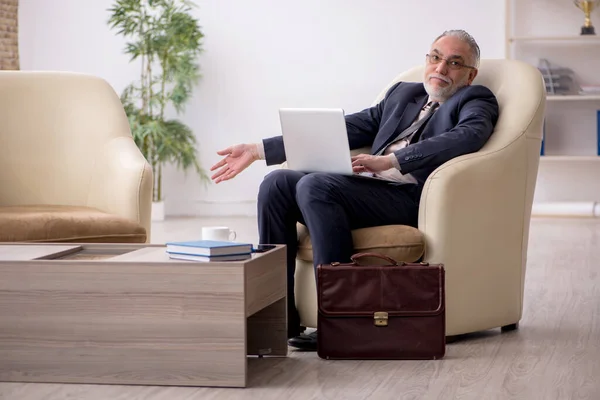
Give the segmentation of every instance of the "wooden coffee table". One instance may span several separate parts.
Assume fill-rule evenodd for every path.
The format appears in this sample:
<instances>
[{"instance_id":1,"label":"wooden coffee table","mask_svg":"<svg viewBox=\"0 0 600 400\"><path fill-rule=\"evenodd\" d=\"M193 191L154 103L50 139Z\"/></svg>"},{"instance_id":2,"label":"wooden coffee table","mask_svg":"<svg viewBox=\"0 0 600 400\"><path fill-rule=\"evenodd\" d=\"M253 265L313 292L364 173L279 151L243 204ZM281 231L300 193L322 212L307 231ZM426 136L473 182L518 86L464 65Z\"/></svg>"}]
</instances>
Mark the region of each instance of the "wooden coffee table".
<instances>
[{"instance_id":1,"label":"wooden coffee table","mask_svg":"<svg viewBox=\"0 0 600 400\"><path fill-rule=\"evenodd\" d=\"M244 261L210 263L170 260L162 245L108 244L0 244L0 381L54 382L245 387L247 380L247 355L286 356L286 250L284 245Z\"/></svg>"}]
</instances>

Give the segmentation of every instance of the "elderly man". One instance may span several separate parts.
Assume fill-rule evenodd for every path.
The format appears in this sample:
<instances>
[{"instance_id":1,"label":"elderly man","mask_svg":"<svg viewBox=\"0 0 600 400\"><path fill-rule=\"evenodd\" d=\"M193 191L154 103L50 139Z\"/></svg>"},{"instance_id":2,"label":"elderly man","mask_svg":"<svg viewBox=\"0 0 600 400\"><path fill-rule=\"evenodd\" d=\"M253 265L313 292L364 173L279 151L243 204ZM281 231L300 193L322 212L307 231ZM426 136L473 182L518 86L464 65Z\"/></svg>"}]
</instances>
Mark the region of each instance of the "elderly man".
<instances>
[{"instance_id":1,"label":"elderly man","mask_svg":"<svg viewBox=\"0 0 600 400\"><path fill-rule=\"evenodd\" d=\"M324 173L305 173L285 169L275 170L267 175L260 187L258 198L258 216L260 243L283 244L287 245L288 287L288 342L291 346L308 350L316 350L316 333L304 334L295 305L294 290L295 260L298 240L296 229L297 221L306 225L311 235L314 265L336 261L348 263L353 252L351 229L393 224L417 226L419 202L422 188L428 176L438 167L452 158L479 150L491 136L498 117L498 105L494 95L488 88L472 83L477 74L480 52L476 41L467 33L459 29L445 32L434 40L427 56L423 83L401 82L392 86L379 104L345 117L351 150L371 145L371 154L362 154L352 157L353 170L358 173L371 173L387 181ZM265 159L268 166L280 163L286 160L282 136L265 139L259 144L237 144L217 153L225 157L210 169L218 170L212 177L216 183L233 178L257 159Z\"/></svg>"}]
</instances>

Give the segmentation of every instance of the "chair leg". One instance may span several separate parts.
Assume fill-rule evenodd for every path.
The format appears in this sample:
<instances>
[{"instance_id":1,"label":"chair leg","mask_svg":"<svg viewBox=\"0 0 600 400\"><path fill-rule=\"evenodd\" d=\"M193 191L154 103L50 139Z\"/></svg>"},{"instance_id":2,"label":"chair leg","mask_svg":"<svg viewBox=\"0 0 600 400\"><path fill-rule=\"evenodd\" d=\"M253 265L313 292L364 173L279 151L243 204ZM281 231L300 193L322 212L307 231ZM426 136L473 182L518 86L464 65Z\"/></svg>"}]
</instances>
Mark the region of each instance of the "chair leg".
<instances>
[{"instance_id":1,"label":"chair leg","mask_svg":"<svg viewBox=\"0 0 600 400\"><path fill-rule=\"evenodd\" d=\"M504 326L501 327L501 333L508 332L518 329L518 323L513 323L515 324L512 324Z\"/></svg>"}]
</instances>

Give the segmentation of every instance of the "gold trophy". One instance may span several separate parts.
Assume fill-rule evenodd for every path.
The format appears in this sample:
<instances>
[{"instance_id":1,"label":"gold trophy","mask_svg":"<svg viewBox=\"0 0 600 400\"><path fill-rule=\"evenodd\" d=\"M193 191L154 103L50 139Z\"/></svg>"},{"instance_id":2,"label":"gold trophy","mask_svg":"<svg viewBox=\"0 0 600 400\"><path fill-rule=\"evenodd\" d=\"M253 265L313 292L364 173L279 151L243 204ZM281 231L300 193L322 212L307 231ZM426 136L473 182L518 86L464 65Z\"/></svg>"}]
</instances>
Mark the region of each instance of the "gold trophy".
<instances>
[{"instance_id":1,"label":"gold trophy","mask_svg":"<svg viewBox=\"0 0 600 400\"><path fill-rule=\"evenodd\" d=\"M600 4L600 0L573 0L574 4L584 12L585 16L585 20L584 24L581 28L581 35L595 35L595 31L594 27L591 23L590 15L593 10Z\"/></svg>"}]
</instances>

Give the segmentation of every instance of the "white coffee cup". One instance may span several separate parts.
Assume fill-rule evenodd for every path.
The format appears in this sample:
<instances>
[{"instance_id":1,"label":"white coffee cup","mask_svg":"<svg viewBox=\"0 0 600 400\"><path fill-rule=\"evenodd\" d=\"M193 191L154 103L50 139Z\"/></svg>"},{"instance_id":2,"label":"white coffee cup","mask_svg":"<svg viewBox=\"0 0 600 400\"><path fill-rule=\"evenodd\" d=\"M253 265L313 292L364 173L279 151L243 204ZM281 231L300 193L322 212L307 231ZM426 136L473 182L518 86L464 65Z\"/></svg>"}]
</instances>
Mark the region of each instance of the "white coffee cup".
<instances>
[{"instance_id":1,"label":"white coffee cup","mask_svg":"<svg viewBox=\"0 0 600 400\"><path fill-rule=\"evenodd\" d=\"M211 227L202 227L202 240L228 241L234 241L237 235L235 231L228 228L229 227L217 226Z\"/></svg>"}]
</instances>

